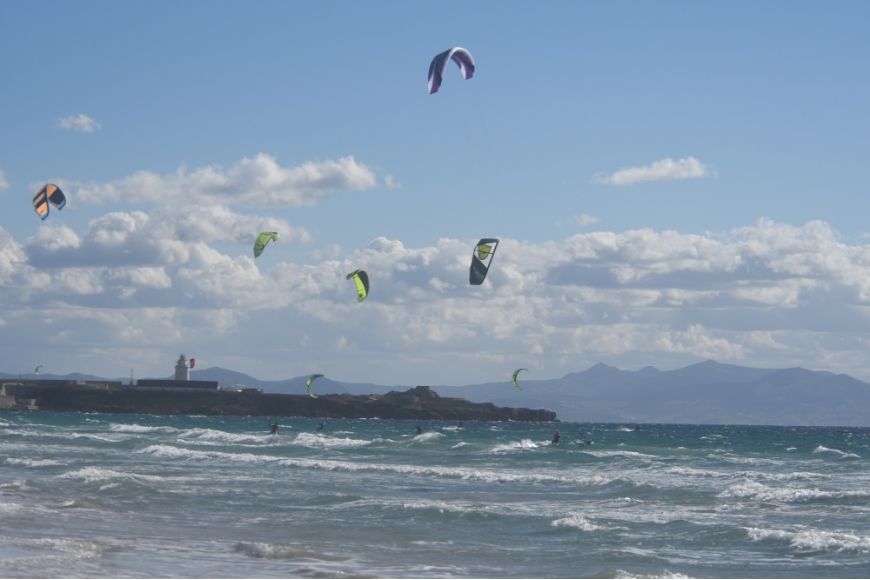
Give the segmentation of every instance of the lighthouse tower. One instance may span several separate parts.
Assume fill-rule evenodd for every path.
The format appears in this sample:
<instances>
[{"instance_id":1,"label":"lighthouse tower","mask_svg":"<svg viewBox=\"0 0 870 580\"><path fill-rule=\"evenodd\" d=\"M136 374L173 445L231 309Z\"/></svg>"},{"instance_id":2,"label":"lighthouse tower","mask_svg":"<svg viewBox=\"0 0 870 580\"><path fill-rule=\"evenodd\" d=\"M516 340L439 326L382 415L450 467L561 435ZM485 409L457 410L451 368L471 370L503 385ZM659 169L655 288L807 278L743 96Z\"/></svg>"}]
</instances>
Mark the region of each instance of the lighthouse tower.
<instances>
[{"instance_id":1,"label":"lighthouse tower","mask_svg":"<svg viewBox=\"0 0 870 580\"><path fill-rule=\"evenodd\" d=\"M189 371L189 367L186 359L184 354L180 354L179 358L175 366L175 381L190 381Z\"/></svg>"}]
</instances>

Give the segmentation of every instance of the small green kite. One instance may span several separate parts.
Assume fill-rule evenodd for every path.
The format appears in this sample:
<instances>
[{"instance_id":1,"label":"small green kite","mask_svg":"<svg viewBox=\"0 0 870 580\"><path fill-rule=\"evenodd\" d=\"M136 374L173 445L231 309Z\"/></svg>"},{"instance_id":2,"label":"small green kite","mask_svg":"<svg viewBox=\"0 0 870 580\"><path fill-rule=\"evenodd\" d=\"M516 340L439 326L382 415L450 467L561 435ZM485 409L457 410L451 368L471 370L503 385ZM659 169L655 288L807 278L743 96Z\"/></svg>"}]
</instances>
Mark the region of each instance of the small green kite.
<instances>
[{"instance_id":1,"label":"small green kite","mask_svg":"<svg viewBox=\"0 0 870 580\"><path fill-rule=\"evenodd\" d=\"M260 256L269 242L278 240L278 232L261 232L257 237L253 247L254 257L256 258Z\"/></svg>"}]
</instances>

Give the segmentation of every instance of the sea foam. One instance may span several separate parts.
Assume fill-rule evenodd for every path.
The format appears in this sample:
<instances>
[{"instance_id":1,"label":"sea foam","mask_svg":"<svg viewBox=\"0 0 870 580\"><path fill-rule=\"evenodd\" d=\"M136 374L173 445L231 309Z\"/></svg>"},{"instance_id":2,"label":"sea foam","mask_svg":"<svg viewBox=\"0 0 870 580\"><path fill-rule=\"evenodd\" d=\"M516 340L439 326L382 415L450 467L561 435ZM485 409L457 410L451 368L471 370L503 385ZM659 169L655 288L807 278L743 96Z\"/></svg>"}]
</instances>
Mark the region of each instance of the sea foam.
<instances>
[{"instance_id":1,"label":"sea foam","mask_svg":"<svg viewBox=\"0 0 870 580\"><path fill-rule=\"evenodd\" d=\"M860 459L861 457L855 453L847 452L840 450L819 445L814 449L813 454L820 454L825 453L832 454L844 459Z\"/></svg>"},{"instance_id":2,"label":"sea foam","mask_svg":"<svg viewBox=\"0 0 870 580\"><path fill-rule=\"evenodd\" d=\"M730 487L717 496L723 498L744 498L762 501L795 502L832 499L859 498L870 497L870 492L864 491L828 491L815 488L771 487L754 481L747 481Z\"/></svg>"},{"instance_id":3,"label":"sea foam","mask_svg":"<svg viewBox=\"0 0 870 580\"><path fill-rule=\"evenodd\" d=\"M745 529L750 538L757 541L770 539L787 541L795 550L806 551L817 551L870 553L870 537L857 535L852 533L834 532L812 529L801 529L796 531L751 527Z\"/></svg>"}]
</instances>

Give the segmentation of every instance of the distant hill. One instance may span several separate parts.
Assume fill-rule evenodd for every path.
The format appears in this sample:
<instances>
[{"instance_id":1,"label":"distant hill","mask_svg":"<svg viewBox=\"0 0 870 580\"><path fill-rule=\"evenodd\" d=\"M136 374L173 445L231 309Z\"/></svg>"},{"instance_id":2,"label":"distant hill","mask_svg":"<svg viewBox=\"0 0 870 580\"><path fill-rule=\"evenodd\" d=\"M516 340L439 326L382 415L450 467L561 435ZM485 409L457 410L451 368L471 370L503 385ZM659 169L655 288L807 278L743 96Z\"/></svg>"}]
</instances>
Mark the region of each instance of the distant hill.
<instances>
[{"instance_id":1,"label":"distant hill","mask_svg":"<svg viewBox=\"0 0 870 580\"><path fill-rule=\"evenodd\" d=\"M463 386L431 386L441 395L506 406L553 409L562 421L645 423L736 424L870 426L870 384L846 375L800 368L782 369L761 369L706 361L669 372L647 367L637 371L627 371L603 364L556 379L534 380L529 372L521 376L522 390L513 389L508 376L501 382ZM190 372L193 380L217 380L224 388L236 384L259 388L270 393L300 394L305 392L305 375L278 381L263 381L229 369L212 367ZM403 390L415 385L380 386L368 383L341 383L323 376L313 385L316 393L383 394L393 390ZM42 378L90 380L99 378L80 374L61 376L41 374ZM14 378L18 376L0 373L0 378ZM33 374L21 378L35 378Z\"/></svg>"},{"instance_id":2,"label":"distant hill","mask_svg":"<svg viewBox=\"0 0 870 580\"><path fill-rule=\"evenodd\" d=\"M561 420L642 423L671 423L870 426L870 385L846 375L795 368L789 369L757 369L707 361L679 369L664 372L650 367L635 371L626 371L600 364L580 373L571 373L559 379L523 381L521 392L511 388L507 382L454 388L471 401L488 401L504 405L523 405L534 399L535 405L556 410ZM442 387L444 394L454 391Z\"/></svg>"}]
</instances>

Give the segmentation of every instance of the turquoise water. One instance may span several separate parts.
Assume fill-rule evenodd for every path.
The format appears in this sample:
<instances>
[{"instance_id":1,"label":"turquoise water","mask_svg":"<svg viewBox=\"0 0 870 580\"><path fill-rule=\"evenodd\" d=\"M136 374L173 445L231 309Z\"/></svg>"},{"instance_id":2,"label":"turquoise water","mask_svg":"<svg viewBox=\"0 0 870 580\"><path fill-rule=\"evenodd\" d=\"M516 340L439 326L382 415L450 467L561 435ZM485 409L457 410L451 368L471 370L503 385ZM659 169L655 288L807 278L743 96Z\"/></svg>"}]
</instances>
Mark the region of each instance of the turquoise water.
<instances>
[{"instance_id":1,"label":"turquoise water","mask_svg":"<svg viewBox=\"0 0 870 580\"><path fill-rule=\"evenodd\" d=\"M0 412L0 577L361 577L868 577L870 569L870 429L659 425L568 424L419 422L425 433L416 437L414 421L329 420L320 433L313 419L282 418L278 436L267 435L270 418ZM558 428L563 444L547 445Z\"/></svg>"}]
</instances>

